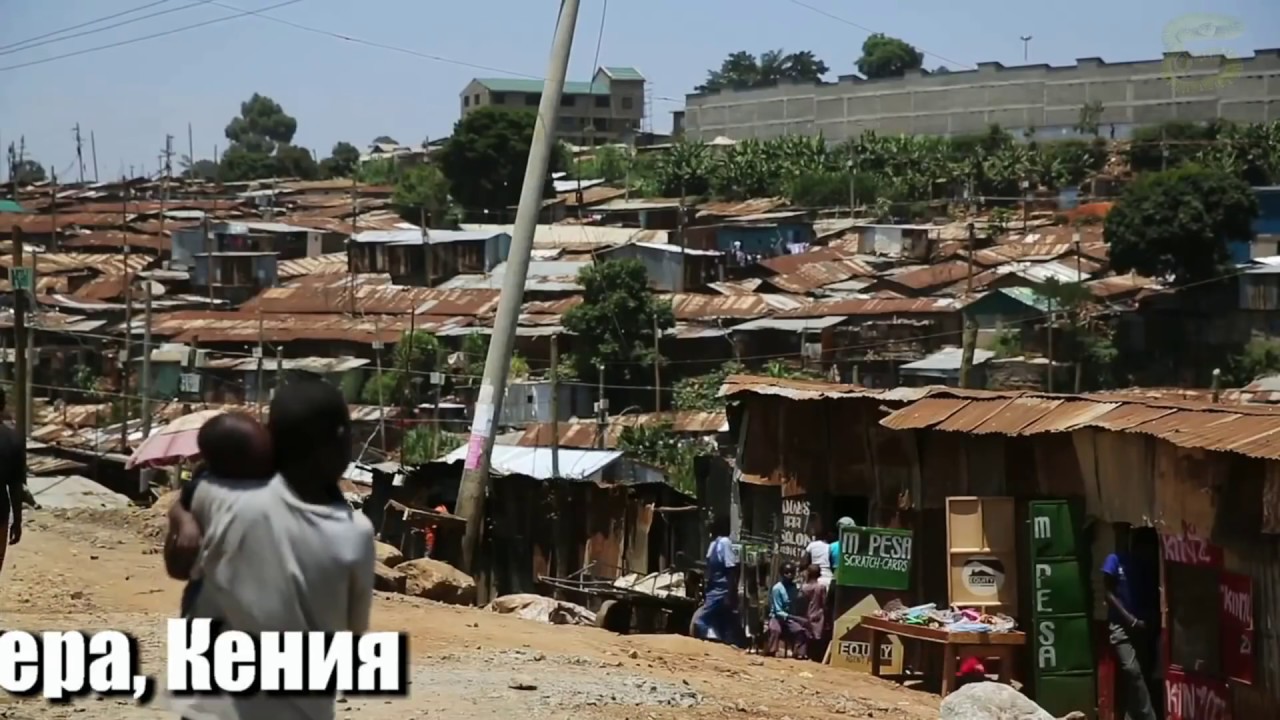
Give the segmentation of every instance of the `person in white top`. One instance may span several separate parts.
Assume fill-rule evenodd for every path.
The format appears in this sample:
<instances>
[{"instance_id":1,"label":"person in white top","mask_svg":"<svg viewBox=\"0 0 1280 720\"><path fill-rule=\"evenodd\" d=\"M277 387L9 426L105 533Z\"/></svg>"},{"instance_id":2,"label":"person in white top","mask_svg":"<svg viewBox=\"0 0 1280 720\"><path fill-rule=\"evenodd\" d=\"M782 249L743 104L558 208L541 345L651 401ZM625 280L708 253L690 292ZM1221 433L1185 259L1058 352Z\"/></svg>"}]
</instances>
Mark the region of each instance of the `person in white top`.
<instances>
[{"instance_id":1,"label":"person in white top","mask_svg":"<svg viewBox=\"0 0 1280 720\"><path fill-rule=\"evenodd\" d=\"M818 566L820 572L818 582L825 588L829 588L833 578L833 573L831 565L831 552L829 543L819 538L814 538L805 548L806 557L802 559L802 571L810 565Z\"/></svg>"}]
</instances>

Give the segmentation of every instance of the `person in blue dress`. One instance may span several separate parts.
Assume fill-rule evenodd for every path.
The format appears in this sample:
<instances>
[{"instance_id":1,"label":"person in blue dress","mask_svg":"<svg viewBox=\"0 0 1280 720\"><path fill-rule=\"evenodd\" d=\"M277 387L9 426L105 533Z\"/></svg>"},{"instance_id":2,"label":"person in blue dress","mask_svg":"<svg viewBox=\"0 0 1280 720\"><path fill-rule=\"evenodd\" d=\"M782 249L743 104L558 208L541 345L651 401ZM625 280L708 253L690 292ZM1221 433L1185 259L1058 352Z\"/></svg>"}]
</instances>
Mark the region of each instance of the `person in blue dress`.
<instances>
[{"instance_id":1,"label":"person in blue dress","mask_svg":"<svg viewBox=\"0 0 1280 720\"><path fill-rule=\"evenodd\" d=\"M740 564L737 551L729 537L730 531L728 516L719 516L712 524L713 538L708 547L706 558L706 571L704 587L704 603L695 614L693 625L695 637L740 646L739 595Z\"/></svg>"}]
</instances>

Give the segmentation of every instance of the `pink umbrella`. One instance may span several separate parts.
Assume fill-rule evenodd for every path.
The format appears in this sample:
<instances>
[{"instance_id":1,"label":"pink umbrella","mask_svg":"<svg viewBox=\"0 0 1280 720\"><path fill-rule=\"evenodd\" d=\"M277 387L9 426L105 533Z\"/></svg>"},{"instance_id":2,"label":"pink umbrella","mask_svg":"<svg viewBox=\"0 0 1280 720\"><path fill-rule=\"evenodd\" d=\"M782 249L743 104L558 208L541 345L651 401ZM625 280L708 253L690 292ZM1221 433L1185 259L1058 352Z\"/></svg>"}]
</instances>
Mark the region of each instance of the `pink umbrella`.
<instances>
[{"instance_id":1,"label":"pink umbrella","mask_svg":"<svg viewBox=\"0 0 1280 720\"><path fill-rule=\"evenodd\" d=\"M197 437L200 428L210 419L225 412L219 409L198 411L181 417L155 432L143 441L127 462L126 468L170 466L199 456Z\"/></svg>"}]
</instances>

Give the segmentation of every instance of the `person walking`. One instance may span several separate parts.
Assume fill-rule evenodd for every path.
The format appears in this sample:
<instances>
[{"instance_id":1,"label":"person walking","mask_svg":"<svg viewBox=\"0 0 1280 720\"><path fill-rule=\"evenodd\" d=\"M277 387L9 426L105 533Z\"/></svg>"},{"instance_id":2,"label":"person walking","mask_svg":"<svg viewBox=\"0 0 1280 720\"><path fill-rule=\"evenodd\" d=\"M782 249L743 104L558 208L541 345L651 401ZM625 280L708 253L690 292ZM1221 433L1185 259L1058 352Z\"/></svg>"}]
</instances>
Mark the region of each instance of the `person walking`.
<instances>
[{"instance_id":1,"label":"person walking","mask_svg":"<svg viewBox=\"0 0 1280 720\"><path fill-rule=\"evenodd\" d=\"M740 645L739 596L740 564L737 551L729 537L730 527L728 516L718 516L712 524L713 539L708 546L704 587L704 602L695 614L693 621L694 636L700 639L718 641L733 645Z\"/></svg>"},{"instance_id":2,"label":"person walking","mask_svg":"<svg viewBox=\"0 0 1280 720\"><path fill-rule=\"evenodd\" d=\"M1140 601L1139 594L1141 590L1135 586L1133 574L1134 564L1130 549L1130 534L1128 526L1120 526L1116 532L1116 551L1106 557L1102 569L1108 609L1109 639L1114 651L1119 669L1123 704L1128 720L1156 720L1146 675L1142 662L1144 655L1136 649L1144 645L1151 620L1143 609L1147 604Z\"/></svg>"},{"instance_id":3,"label":"person walking","mask_svg":"<svg viewBox=\"0 0 1280 720\"><path fill-rule=\"evenodd\" d=\"M22 537L22 523L23 501L26 483L25 440L15 428L0 420L0 489L4 494L4 508L0 510L0 570L2 570L8 546L18 545ZM4 390L0 387L0 417L7 414L7 400Z\"/></svg>"}]
</instances>

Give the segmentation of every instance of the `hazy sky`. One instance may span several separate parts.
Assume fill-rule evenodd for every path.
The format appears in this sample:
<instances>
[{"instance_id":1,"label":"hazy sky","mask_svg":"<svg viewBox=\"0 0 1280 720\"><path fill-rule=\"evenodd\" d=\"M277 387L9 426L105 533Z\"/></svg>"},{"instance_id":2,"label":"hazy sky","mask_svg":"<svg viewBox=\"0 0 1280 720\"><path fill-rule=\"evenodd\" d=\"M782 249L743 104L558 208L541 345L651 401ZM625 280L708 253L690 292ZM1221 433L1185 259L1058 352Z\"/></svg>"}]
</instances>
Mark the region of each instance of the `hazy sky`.
<instances>
[{"instance_id":1,"label":"hazy sky","mask_svg":"<svg viewBox=\"0 0 1280 720\"><path fill-rule=\"evenodd\" d=\"M166 133L174 135L175 153L187 153L187 123L193 126L196 157L207 157L227 144L222 130L241 102L256 91L272 97L299 121L295 142L325 155L336 140L363 146L382 133L407 143L448 134L459 113L458 93L471 78L505 74L543 76L558 3L553 0L304 0L264 14L320 30L405 49L419 55L366 46L249 15L161 37L24 67L14 66L280 4L286 0L0 0L0 144L25 136L28 156L55 167L64 180L77 177L72 127L79 122L85 139L86 178L93 178L87 136L96 133L99 175L112 178L132 164L155 172ZM1202 12L1226 15L1243 22L1243 35L1191 45L1190 51L1248 54L1254 49L1280 47L1279 0L1078 0L1058 3L999 0L649 0L613 0L608 5L598 63L638 67L654 87L653 128L664 131L682 99L728 52L811 49L838 74L851 73L868 28L903 38L927 53L926 66L966 67L980 61L1023 62L1022 35L1031 35L1029 60L1034 63L1066 64L1085 56L1117 61L1156 58L1165 49L1164 32L1169 22ZM589 79L605 0L583 0L569 78ZM9 47L52 32L145 5L153 7L66 33L70 35L168 10L162 15L99 32L20 49Z\"/></svg>"}]
</instances>

